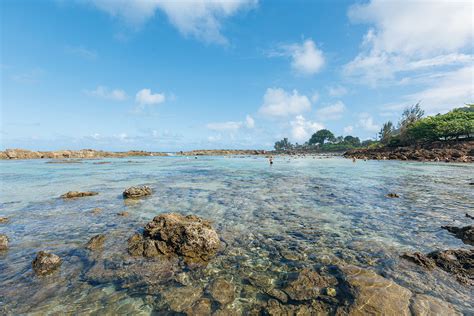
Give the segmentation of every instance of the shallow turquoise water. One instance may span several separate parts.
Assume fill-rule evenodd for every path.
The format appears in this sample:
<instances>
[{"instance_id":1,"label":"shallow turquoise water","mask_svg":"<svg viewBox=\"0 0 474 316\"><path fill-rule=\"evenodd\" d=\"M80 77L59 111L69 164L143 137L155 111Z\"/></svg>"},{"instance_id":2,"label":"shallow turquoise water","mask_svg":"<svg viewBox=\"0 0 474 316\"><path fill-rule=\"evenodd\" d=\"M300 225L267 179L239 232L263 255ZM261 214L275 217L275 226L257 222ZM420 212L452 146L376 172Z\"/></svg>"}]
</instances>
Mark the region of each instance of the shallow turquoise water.
<instances>
[{"instance_id":1,"label":"shallow turquoise water","mask_svg":"<svg viewBox=\"0 0 474 316\"><path fill-rule=\"evenodd\" d=\"M464 213L473 211L474 197L472 185L474 165L385 161L352 161L341 158L297 158L277 157L272 167L262 157L200 157L196 160L185 157L148 157L106 160L110 164L93 164L99 160L86 160L76 164L51 164L41 160L15 161L0 161L0 216L8 216L9 224L0 224L0 232L10 238L10 249L0 255L0 311L13 314L53 312L118 313L150 313L164 308L146 279L146 290L135 280L119 281L94 274L91 268L97 262L114 262L118 256L125 257L126 239L156 215L165 212L193 214L210 219L227 247L199 276L189 274L201 286L217 275L227 275L244 290L244 275L260 273L270 280L277 280L280 274L313 264L349 263L370 268L417 293L426 293L450 302L466 314L473 311L472 290L456 282L453 277L440 271L427 272L398 258L401 253L414 250L425 252L441 249L468 247L440 227L447 224L461 226L469 222ZM45 278L34 277L30 264L38 250L54 251L65 260L59 272ZM126 187L148 184L154 191L153 196L133 203L125 202L120 195ZM99 258L91 258L82 248L89 238L98 233L107 233L106 248ZM58 198L63 192L74 191L99 191L98 196L66 201ZM248 306L264 299L257 296L246 297L242 294L234 303L236 310L244 312ZM153 284L157 292L174 289L167 283ZM384 194L395 192L400 195L400 199L387 199ZM182 268L171 266L170 271L179 274ZM128 217L116 216L121 211L130 212ZM95 208L103 209L98 215L90 212Z\"/></svg>"}]
</instances>

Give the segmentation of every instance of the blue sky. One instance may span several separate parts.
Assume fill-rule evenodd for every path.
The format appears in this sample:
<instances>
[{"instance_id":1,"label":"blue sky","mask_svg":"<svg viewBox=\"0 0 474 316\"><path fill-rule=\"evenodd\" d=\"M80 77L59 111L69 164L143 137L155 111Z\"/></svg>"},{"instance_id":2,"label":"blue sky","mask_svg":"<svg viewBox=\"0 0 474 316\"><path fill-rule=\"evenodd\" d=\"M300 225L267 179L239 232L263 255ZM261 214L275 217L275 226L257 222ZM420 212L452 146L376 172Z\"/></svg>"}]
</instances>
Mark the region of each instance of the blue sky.
<instances>
[{"instance_id":1,"label":"blue sky","mask_svg":"<svg viewBox=\"0 0 474 316\"><path fill-rule=\"evenodd\" d=\"M136 149L166 151L206 148L271 148L274 142L284 137L303 144L317 129L328 128L338 135L353 135L365 139L374 137L384 121L396 121L404 107L420 101L427 114L444 112L474 100L473 4L469 1L270 1L258 0L220 1L183 1L143 0L23 1L3 0L1 5L1 148L16 147L43 150L92 148L110 150Z\"/></svg>"}]
</instances>

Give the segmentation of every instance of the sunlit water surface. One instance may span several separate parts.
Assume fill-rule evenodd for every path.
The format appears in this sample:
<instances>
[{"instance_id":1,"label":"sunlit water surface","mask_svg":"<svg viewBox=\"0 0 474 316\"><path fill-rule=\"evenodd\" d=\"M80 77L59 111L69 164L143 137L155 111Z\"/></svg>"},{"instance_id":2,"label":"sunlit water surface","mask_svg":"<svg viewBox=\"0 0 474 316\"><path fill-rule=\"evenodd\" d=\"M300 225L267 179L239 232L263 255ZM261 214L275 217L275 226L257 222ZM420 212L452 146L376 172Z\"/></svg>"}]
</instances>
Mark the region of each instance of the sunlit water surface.
<instances>
[{"instance_id":1,"label":"sunlit water surface","mask_svg":"<svg viewBox=\"0 0 474 316\"><path fill-rule=\"evenodd\" d=\"M428 272L398 257L405 251L428 252L439 249L469 247L439 227L446 224L462 226L469 222L464 213L473 211L474 197L471 185L474 165L385 161L353 161L341 158L297 158L277 157L272 167L263 157L200 157L196 160L185 157L148 157L103 160L111 163L95 164L98 160L86 160L76 164L52 164L42 160L0 161L0 215L10 218L9 224L0 224L0 232L10 238L9 250L0 254L0 313L63 313L68 312L106 314L128 313L147 314L166 309L166 304L160 301L164 290L172 294L180 289L166 276L154 283L135 275L125 280L95 274L94 262L113 265L115 260L124 264L127 238L157 214L168 212L197 215L212 220L226 248L200 272L187 271L191 280L204 288L209 281L217 276L225 276L233 281L240 293L232 305L234 309L243 313L256 304L263 304L268 297L253 293L245 280L251 275L261 277L269 282L277 282L285 274L308 266L347 263L372 269L417 293L424 293L452 302L460 312L473 313L472 289L457 283L453 277L441 271ZM47 277L35 277L30 264L38 250L48 250L60 255L64 261L59 271ZM133 203L125 202L120 194L130 185L150 185L155 192L152 196ZM83 246L94 234L107 234L106 248L101 254L89 254ZM84 191L98 191L100 195L67 201L57 197L71 190ZM178 275L186 267L172 262L168 266L170 276ZM390 191L401 195L397 200L384 197ZM117 216L122 210L131 214L127 217ZM98 215L90 212L95 208L103 209Z\"/></svg>"}]
</instances>

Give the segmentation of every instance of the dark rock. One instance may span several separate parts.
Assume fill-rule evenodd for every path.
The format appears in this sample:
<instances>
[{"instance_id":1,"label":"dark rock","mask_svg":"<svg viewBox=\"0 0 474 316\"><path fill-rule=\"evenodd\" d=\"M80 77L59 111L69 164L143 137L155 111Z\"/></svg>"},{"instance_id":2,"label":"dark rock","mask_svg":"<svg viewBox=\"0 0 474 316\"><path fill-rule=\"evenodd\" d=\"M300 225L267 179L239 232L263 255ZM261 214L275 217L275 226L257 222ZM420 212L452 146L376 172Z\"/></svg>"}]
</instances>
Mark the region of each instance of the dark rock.
<instances>
[{"instance_id":1,"label":"dark rock","mask_svg":"<svg viewBox=\"0 0 474 316\"><path fill-rule=\"evenodd\" d=\"M126 198L139 198L145 196L151 195L152 193L152 189L149 187L145 185L143 186L130 187L123 192L123 197Z\"/></svg>"},{"instance_id":2,"label":"dark rock","mask_svg":"<svg viewBox=\"0 0 474 316\"><path fill-rule=\"evenodd\" d=\"M85 192L74 191L70 191L60 196L62 198L67 199L83 197L92 196L98 195L100 193L96 192L87 191Z\"/></svg>"},{"instance_id":3,"label":"dark rock","mask_svg":"<svg viewBox=\"0 0 474 316\"><path fill-rule=\"evenodd\" d=\"M435 251L428 254L429 258L433 259L438 267L447 272L454 275L459 282L470 285L474 285L474 249L459 249L457 250L451 250Z\"/></svg>"},{"instance_id":4,"label":"dark rock","mask_svg":"<svg viewBox=\"0 0 474 316\"><path fill-rule=\"evenodd\" d=\"M32 264L34 270L37 275L46 275L51 273L55 270L61 265L62 261L60 257L54 254L45 252L44 251L40 251L37 255Z\"/></svg>"},{"instance_id":5,"label":"dark rock","mask_svg":"<svg viewBox=\"0 0 474 316\"><path fill-rule=\"evenodd\" d=\"M399 198L399 195L395 193L388 193L386 196L386 197L391 198Z\"/></svg>"},{"instance_id":6,"label":"dark rock","mask_svg":"<svg viewBox=\"0 0 474 316\"><path fill-rule=\"evenodd\" d=\"M474 216L471 215L467 213L465 215L467 218L474 219Z\"/></svg>"},{"instance_id":7,"label":"dark rock","mask_svg":"<svg viewBox=\"0 0 474 316\"><path fill-rule=\"evenodd\" d=\"M412 262L425 268L429 270L435 269L436 265L434 261L434 260L419 252L416 252L412 253L406 253L401 256L402 258Z\"/></svg>"},{"instance_id":8,"label":"dark rock","mask_svg":"<svg viewBox=\"0 0 474 316\"><path fill-rule=\"evenodd\" d=\"M209 285L208 291L212 298L218 302L222 305L228 304L234 301L235 297L235 286L228 281L222 278L217 278Z\"/></svg>"},{"instance_id":9,"label":"dark rock","mask_svg":"<svg viewBox=\"0 0 474 316\"><path fill-rule=\"evenodd\" d=\"M7 223L9 220L7 217L0 217L0 223Z\"/></svg>"},{"instance_id":10,"label":"dark rock","mask_svg":"<svg viewBox=\"0 0 474 316\"><path fill-rule=\"evenodd\" d=\"M466 244L474 245L474 225L469 225L471 226L467 226L460 228L461 227L447 226L442 226L441 228L448 230L449 232L453 234L458 238L460 239Z\"/></svg>"},{"instance_id":11,"label":"dark rock","mask_svg":"<svg viewBox=\"0 0 474 316\"><path fill-rule=\"evenodd\" d=\"M301 301L314 299L318 297L321 293L321 289L329 286L335 283L335 280L329 277L322 276L317 272L306 268L299 272L297 278L288 282L287 286L284 288L284 292L293 300Z\"/></svg>"},{"instance_id":12,"label":"dark rock","mask_svg":"<svg viewBox=\"0 0 474 316\"><path fill-rule=\"evenodd\" d=\"M157 216L145 226L143 236L137 235L132 236L129 240L129 252L133 255L139 255L140 250L143 249L142 255L147 256L163 255L167 256L176 255L183 257L186 262L191 263L193 262L200 263L209 261L216 253L220 246L220 241L216 232L212 227L210 222L193 215L184 216L176 213L169 213Z\"/></svg>"},{"instance_id":13,"label":"dark rock","mask_svg":"<svg viewBox=\"0 0 474 316\"><path fill-rule=\"evenodd\" d=\"M8 241L9 241L7 236L3 234L0 234L0 251L7 250L8 248Z\"/></svg>"},{"instance_id":14,"label":"dark rock","mask_svg":"<svg viewBox=\"0 0 474 316\"><path fill-rule=\"evenodd\" d=\"M103 249L104 244L106 237L105 235L101 234L100 234L92 237L87 243L85 247L86 249L93 250L98 250Z\"/></svg>"},{"instance_id":15,"label":"dark rock","mask_svg":"<svg viewBox=\"0 0 474 316\"><path fill-rule=\"evenodd\" d=\"M345 266L340 268L344 275L344 279L348 286L354 299L348 311L348 315L410 315L409 305L412 294L409 290L379 275L372 271L353 266Z\"/></svg>"}]
</instances>

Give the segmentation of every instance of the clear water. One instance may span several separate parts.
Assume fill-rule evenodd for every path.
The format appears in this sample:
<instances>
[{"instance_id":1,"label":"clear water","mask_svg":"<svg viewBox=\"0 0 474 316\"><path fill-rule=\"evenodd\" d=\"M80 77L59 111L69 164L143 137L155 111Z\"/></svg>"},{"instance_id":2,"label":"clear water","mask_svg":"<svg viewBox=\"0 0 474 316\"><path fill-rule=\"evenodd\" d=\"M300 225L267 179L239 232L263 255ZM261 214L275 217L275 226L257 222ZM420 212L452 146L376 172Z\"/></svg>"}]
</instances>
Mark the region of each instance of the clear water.
<instances>
[{"instance_id":1,"label":"clear water","mask_svg":"<svg viewBox=\"0 0 474 316\"><path fill-rule=\"evenodd\" d=\"M277 157L272 168L263 157L202 157L195 159L184 157L148 157L104 160L110 164L94 164L95 160L86 160L76 164L48 164L44 160L0 161L0 216L8 216L9 224L0 224L0 232L10 238L9 250L0 254L0 314L39 313L147 314L168 309L163 297L182 296L176 278L185 276L188 283L201 290L216 276L224 276L235 284L238 295L231 308L242 314L268 299L245 281L252 278L276 284L289 272L308 266L348 263L372 269L417 293L425 293L452 303L460 312L473 313L474 307L472 289L457 283L453 277L441 271L428 272L398 258L405 251L427 252L440 249L469 247L439 227L448 224L461 226L469 223L464 213L473 211L474 201L473 187L469 185L474 173L474 165L385 161L353 161L341 158L296 158ZM126 253L126 239L155 216L164 212L194 214L212 220L226 247L206 268L190 270L175 262L161 263L156 267L150 260L130 261ZM59 272L46 277L35 277L30 264L38 250L49 250L61 256L64 261ZM153 196L133 203L125 202L120 195L126 187L142 184L150 185L154 190ZM92 236L101 233L107 234L106 248L101 254L90 254L82 247ZM99 191L100 195L67 201L58 198L61 194L73 190ZM399 200L384 197L390 191L400 195ZM130 213L128 217L117 216L122 210ZM95 208L103 209L98 215L90 212Z\"/></svg>"}]
</instances>

